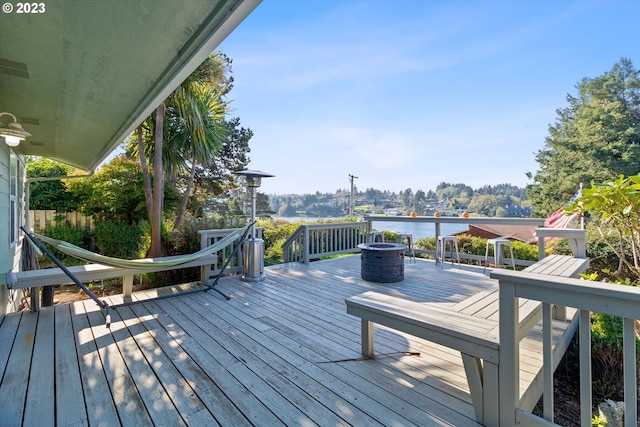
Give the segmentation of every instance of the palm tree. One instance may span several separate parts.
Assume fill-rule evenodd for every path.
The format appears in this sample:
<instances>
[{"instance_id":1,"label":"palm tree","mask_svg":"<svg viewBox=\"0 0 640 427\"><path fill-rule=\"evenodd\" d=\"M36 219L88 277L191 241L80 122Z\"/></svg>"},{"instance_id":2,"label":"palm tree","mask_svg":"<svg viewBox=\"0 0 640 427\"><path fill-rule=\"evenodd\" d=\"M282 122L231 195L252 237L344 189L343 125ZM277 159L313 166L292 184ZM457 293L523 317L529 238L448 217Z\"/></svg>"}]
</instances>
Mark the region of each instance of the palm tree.
<instances>
[{"instance_id":1,"label":"palm tree","mask_svg":"<svg viewBox=\"0 0 640 427\"><path fill-rule=\"evenodd\" d=\"M163 256L161 235L165 177L174 177L179 173L190 169L190 175L174 227L179 227L182 222L193 185L196 165L200 162L206 163L211 160L225 135L223 121L228 104L221 99L223 93L228 91L228 83L220 78L224 64L213 54L177 88L137 130L137 146L130 147L131 152L139 155L145 184L145 195L151 223L151 242L149 257ZM146 159L152 159L153 171L153 181L150 176Z\"/></svg>"},{"instance_id":2,"label":"palm tree","mask_svg":"<svg viewBox=\"0 0 640 427\"><path fill-rule=\"evenodd\" d=\"M172 173L189 171L189 177L183 193L183 199L174 224L174 229L179 228L182 223L193 186L196 170L198 164L209 164L219 149L226 135L223 119L227 111L228 103L221 100L220 93L208 84L197 81L186 81L173 95L172 99L176 110L171 122L171 139L167 141L164 158L165 162L165 170Z\"/></svg>"}]
</instances>

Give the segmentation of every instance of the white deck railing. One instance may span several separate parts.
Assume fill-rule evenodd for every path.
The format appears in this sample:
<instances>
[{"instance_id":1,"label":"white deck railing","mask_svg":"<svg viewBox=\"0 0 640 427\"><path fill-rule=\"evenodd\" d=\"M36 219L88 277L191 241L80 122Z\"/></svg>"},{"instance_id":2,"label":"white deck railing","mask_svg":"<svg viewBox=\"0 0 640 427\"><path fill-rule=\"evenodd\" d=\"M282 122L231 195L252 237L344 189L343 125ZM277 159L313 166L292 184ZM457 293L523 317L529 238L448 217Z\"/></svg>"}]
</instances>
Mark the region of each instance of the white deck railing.
<instances>
[{"instance_id":1,"label":"white deck railing","mask_svg":"<svg viewBox=\"0 0 640 427\"><path fill-rule=\"evenodd\" d=\"M365 222L315 224L301 225L287 240L283 245L284 261L307 263L312 260L331 255L353 252L358 252L357 245L366 242L367 234L372 230L371 221L384 222L433 223L436 241L441 232L441 224L483 224L526 225L536 227L543 227L545 218L476 217L471 218L451 217L412 217L371 215L364 217ZM574 251L575 256L584 256L584 240L582 240L581 253L576 253L575 247L578 241L572 230L553 229L548 233L539 235L543 237L557 237L566 238ZM484 262L484 255L459 254L461 259L467 259L474 262ZM515 264L521 266L529 266L535 261L515 259ZM544 257L544 239L541 239L539 246L540 258ZM416 249L415 252L435 256L435 251L423 250ZM536 230L543 234L545 229L539 228ZM493 257L489 257L489 261L493 261Z\"/></svg>"},{"instance_id":2,"label":"white deck railing","mask_svg":"<svg viewBox=\"0 0 640 427\"><path fill-rule=\"evenodd\" d=\"M430 223L434 224L434 233L436 240L441 234L441 224L484 224L489 225L493 224L500 225L523 225L535 227L543 227L545 222L545 218L525 218L503 217L471 217L467 218L459 217L446 217L424 216L413 217L407 216L394 216L372 215L368 215L364 217L364 221L381 222L396 222L419 223Z\"/></svg>"},{"instance_id":3,"label":"white deck railing","mask_svg":"<svg viewBox=\"0 0 640 427\"><path fill-rule=\"evenodd\" d=\"M328 256L359 251L358 244L365 243L371 227L370 222L350 222L346 223L312 224L302 225L287 239L283 245L284 262L299 262L307 264L312 260Z\"/></svg>"},{"instance_id":4,"label":"white deck railing","mask_svg":"<svg viewBox=\"0 0 640 427\"><path fill-rule=\"evenodd\" d=\"M499 280L500 292L500 354L499 383L500 425L549 425L540 423L542 419L521 408L519 404L519 342L516 338L516 327L518 316L518 298L526 298L543 302L543 348L544 372L543 377L544 419L553 423L553 369L555 365L552 350L552 305L571 307L579 310L580 330L580 388L581 416L580 425L591 425L592 411L591 407L592 397L590 323L590 312L597 312L622 317L624 325L624 370L625 426L636 426L637 402L635 333L634 328L635 320L640 319L640 289L635 287L595 282L569 278L562 278L504 270L495 270L490 276Z\"/></svg>"},{"instance_id":5,"label":"white deck railing","mask_svg":"<svg viewBox=\"0 0 640 427\"><path fill-rule=\"evenodd\" d=\"M380 222L433 224L435 241L442 235L441 224L457 224L466 225L470 224L503 225L517 225L535 227L543 227L546 218L525 218L503 217L472 217L468 218L458 217L445 217L423 216L414 217L406 216L398 216L366 215L363 220L373 222ZM459 255L461 260L466 260L474 264L480 264L484 263L485 259L484 255L480 255L461 253ZM515 259L514 261L515 265L526 267L534 263L536 261ZM416 254L424 254L435 258L435 250L414 249ZM494 256L489 256L487 260L490 262L495 262Z\"/></svg>"},{"instance_id":6,"label":"white deck railing","mask_svg":"<svg viewBox=\"0 0 640 427\"><path fill-rule=\"evenodd\" d=\"M239 244L238 240L218 254L216 265L202 267L201 280L205 283L214 278L220 273L222 268L229 257L233 254L234 248ZM201 249L205 249L238 229L235 228L231 229L218 229L198 230L201 240ZM242 246L240 246L235 255L229 262L225 271L227 273L242 273L244 268L242 260L243 260ZM256 238L262 239L263 231L263 227L256 227Z\"/></svg>"}]
</instances>

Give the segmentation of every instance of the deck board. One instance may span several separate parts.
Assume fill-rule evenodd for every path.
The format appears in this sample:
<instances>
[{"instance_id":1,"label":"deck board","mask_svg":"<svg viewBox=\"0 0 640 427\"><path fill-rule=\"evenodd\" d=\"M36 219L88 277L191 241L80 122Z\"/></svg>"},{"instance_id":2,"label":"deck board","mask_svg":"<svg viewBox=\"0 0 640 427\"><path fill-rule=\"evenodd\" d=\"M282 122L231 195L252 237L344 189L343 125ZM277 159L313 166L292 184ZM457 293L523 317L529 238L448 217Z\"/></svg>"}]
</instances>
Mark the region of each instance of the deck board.
<instances>
[{"instance_id":1,"label":"deck board","mask_svg":"<svg viewBox=\"0 0 640 427\"><path fill-rule=\"evenodd\" d=\"M116 407L111 391L107 382L101 359L98 354L95 341L90 327L88 318L85 312L85 302L76 302L71 305L73 331L76 337L76 352L83 389L83 394L76 399L84 398L83 404L87 413L89 425L106 425L110 422L119 422Z\"/></svg>"},{"instance_id":2,"label":"deck board","mask_svg":"<svg viewBox=\"0 0 640 427\"><path fill-rule=\"evenodd\" d=\"M24 425L45 426L54 426L55 418L50 416L55 412L55 401L54 364L55 358L51 356L51 350L54 346L54 334L50 334L50 325L54 324L54 309L50 307L46 310L42 310L39 317L33 344L32 365L28 379L28 390L38 390L37 394L29 392L26 400L24 416Z\"/></svg>"},{"instance_id":3,"label":"deck board","mask_svg":"<svg viewBox=\"0 0 640 427\"><path fill-rule=\"evenodd\" d=\"M198 395L221 425L251 425L251 421L256 422L263 418L268 423L280 424L275 416L266 408L240 383L232 376L226 367L208 353L207 342L198 340L198 336L191 336L184 330L190 320L173 309L170 305L153 303L133 307L136 312L146 308L156 319L162 330L153 328L165 334L172 340L166 343L177 351L181 369L194 387ZM224 348L214 346L212 351L225 352ZM148 329L152 324L146 324Z\"/></svg>"},{"instance_id":4,"label":"deck board","mask_svg":"<svg viewBox=\"0 0 640 427\"><path fill-rule=\"evenodd\" d=\"M367 283L360 278L359 257L355 256L304 264L285 264L267 268L264 282L242 282L238 276L223 277L218 288L233 297L228 302L214 292L199 293L119 308L112 313L111 329L105 328L103 315L91 300L42 309L39 313L14 313L5 317L0 327L0 406L2 425L170 425L253 426L261 425L477 426L460 353L385 327L376 327L376 358L363 360L360 354L360 319L346 314L345 298L370 290L481 317L496 317L497 282L473 267L436 267L432 261L406 262L404 282L389 284ZM539 367L539 345L535 333L522 342L521 394ZM133 299L144 299L194 285L182 285L178 287L134 292ZM107 298L110 304L122 302L120 295Z\"/></svg>"},{"instance_id":5,"label":"deck board","mask_svg":"<svg viewBox=\"0 0 640 427\"><path fill-rule=\"evenodd\" d=\"M56 324L55 333L55 364L56 400L57 404L55 413L57 424L62 426L71 425L75 426L88 425L87 411L84 403L81 377L76 352L69 349L74 349L76 345L71 312L72 304L55 305L55 320Z\"/></svg>"}]
</instances>

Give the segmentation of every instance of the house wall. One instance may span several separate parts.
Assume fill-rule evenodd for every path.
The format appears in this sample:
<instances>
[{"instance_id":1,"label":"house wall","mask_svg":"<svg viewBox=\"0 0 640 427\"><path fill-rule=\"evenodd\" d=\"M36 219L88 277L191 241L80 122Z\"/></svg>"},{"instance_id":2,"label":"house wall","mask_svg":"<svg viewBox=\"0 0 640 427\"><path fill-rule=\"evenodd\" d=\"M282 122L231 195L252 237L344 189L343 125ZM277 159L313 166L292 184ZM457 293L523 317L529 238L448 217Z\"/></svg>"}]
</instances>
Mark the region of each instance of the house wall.
<instances>
[{"instance_id":1,"label":"house wall","mask_svg":"<svg viewBox=\"0 0 640 427\"><path fill-rule=\"evenodd\" d=\"M11 153L9 148L3 141L0 145L0 323L6 313L16 311L22 296L22 290L10 291L5 284L6 280L6 273L12 271L19 271L20 265L21 240L16 244L11 242L10 178L11 168ZM25 169L24 156L16 155L18 166L18 217L19 225L24 224L24 195Z\"/></svg>"}]
</instances>

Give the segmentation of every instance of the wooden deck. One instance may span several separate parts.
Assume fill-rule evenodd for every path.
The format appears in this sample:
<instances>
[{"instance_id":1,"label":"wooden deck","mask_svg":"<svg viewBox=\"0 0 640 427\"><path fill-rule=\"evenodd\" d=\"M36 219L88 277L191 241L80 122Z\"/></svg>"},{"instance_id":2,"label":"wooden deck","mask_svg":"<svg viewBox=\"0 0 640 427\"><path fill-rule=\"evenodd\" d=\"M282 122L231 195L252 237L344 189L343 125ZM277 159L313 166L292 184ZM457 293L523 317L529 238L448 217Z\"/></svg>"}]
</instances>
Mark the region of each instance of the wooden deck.
<instances>
[{"instance_id":1,"label":"wooden deck","mask_svg":"<svg viewBox=\"0 0 640 427\"><path fill-rule=\"evenodd\" d=\"M200 293L117 309L112 315L111 329L107 329L95 303L87 301L41 309L39 313L12 313L0 324L0 426L151 425L237 426L250 425L328 426L337 425L429 426L434 425L477 426L461 359L459 353L395 331L378 329L376 336L376 359L360 360L360 320L346 314L344 298L371 290L420 302L435 304L485 318L497 317L497 282L483 274L481 269L437 268L432 261L406 262L405 281L394 284L377 284L360 280L359 255L305 264L288 264L267 268L265 282L243 283L238 276L223 278L217 287L233 297L227 302L215 292ZM532 373L537 371L539 352L535 334L523 341L522 391L532 380ZM155 292L134 293L134 297L145 298Z\"/></svg>"}]
</instances>

